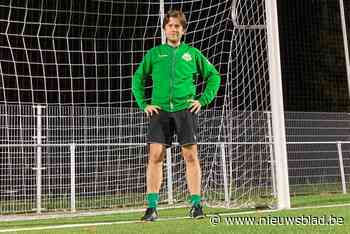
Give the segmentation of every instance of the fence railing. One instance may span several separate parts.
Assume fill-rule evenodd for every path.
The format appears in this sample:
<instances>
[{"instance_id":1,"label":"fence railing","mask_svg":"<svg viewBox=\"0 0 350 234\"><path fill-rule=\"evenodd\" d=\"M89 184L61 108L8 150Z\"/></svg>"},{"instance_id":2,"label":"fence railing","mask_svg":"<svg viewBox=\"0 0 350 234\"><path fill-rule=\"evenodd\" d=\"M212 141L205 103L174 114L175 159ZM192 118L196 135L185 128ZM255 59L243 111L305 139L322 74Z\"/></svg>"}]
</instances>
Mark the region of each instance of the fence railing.
<instances>
[{"instance_id":1,"label":"fence railing","mask_svg":"<svg viewBox=\"0 0 350 234\"><path fill-rule=\"evenodd\" d=\"M35 178L36 176L36 190L35 195L36 199L36 207L35 209L36 213L41 213L44 208L42 205L42 191L43 187L42 183L43 177L43 171L45 168L42 164L42 158L43 148L56 147L67 148L69 152L69 165L70 171L69 175L70 181L70 212L76 212L76 177L77 179L76 170L77 167L76 162L76 148L90 146L98 147L117 146L126 146L130 147L132 146L145 147L147 143L122 143L119 145L106 143L102 144L67 143L65 144L0 144L0 148L35 148L36 156L36 166L32 169L36 171ZM203 143L198 143L198 145L214 145L220 149L220 157L221 175L223 182L223 187L225 204L230 204L230 194L229 175L228 168L233 168L228 165L231 162L227 160L225 148L229 145L237 146L242 145L268 145L273 144L268 142L207 142ZM338 141L334 142L288 142L287 145L335 145L337 150L340 182L341 182L342 193L347 194L347 184L350 183L346 179L350 174L346 172L345 167L350 172L350 165L344 166L343 150L342 146L350 143L350 141ZM171 150L167 149L166 163L167 185L167 198L168 204L174 204L173 193L173 175ZM271 173L271 181L273 189L273 196L276 196L275 186L276 180L274 173ZM272 171L275 164L272 156L270 162ZM290 179L294 176L290 175ZM294 186L292 182L290 186ZM175 146L179 144L174 144Z\"/></svg>"}]
</instances>

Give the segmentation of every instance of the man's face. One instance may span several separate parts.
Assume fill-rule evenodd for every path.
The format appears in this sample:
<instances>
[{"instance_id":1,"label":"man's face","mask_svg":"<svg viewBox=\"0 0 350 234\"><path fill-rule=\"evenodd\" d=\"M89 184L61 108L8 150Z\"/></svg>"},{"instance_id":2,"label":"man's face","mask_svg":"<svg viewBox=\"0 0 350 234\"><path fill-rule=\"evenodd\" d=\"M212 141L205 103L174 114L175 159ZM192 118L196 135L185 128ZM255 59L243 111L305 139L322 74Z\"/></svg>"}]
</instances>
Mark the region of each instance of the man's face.
<instances>
[{"instance_id":1,"label":"man's face","mask_svg":"<svg viewBox=\"0 0 350 234\"><path fill-rule=\"evenodd\" d=\"M170 16L169 21L165 26L165 32L167 40L174 44L179 43L184 33L184 29L181 24L179 19L175 17L171 17Z\"/></svg>"}]
</instances>

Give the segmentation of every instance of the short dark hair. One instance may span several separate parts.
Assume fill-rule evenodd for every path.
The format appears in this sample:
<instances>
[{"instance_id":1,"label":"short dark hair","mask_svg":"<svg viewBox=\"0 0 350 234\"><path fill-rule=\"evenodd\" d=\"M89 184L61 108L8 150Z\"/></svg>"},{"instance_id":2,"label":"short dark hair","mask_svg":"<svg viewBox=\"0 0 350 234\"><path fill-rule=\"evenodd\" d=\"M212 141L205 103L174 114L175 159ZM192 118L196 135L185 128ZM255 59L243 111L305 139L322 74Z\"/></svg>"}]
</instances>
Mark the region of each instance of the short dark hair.
<instances>
[{"instance_id":1,"label":"short dark hair","mask_svg":"<svg viewBox=\"0 0 350 234\"><path fill-rule=\"evenodd\" d=\"M181 24L184 29L186 29L187 25L187 22L185 14L180 10L169 10L166 15L163 22L163 27L164 29L166 25L169 21L171 16L172 17L177 18L179 19Z\"/></svg>"}]
</instances>

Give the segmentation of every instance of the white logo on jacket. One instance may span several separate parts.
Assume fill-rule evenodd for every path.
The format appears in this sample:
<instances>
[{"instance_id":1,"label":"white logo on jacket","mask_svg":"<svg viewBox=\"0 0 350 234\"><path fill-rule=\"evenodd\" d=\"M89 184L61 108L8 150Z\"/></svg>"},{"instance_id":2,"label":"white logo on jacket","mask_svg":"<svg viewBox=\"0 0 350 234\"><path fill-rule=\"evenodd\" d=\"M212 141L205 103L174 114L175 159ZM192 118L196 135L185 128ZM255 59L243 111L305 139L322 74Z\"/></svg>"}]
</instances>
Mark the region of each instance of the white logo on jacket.
<instances>
[{"instance_id":1,"label":"white logo on jacket","mask_svg":"<svg viewBox=\"0 0 350 234\"><path fill-rule=\"evenodd\" d=\"M182 57L182 59L183 59L188 62L192 60L192 56L188 53L184 53Z\"/></svg>"}]
</instances>

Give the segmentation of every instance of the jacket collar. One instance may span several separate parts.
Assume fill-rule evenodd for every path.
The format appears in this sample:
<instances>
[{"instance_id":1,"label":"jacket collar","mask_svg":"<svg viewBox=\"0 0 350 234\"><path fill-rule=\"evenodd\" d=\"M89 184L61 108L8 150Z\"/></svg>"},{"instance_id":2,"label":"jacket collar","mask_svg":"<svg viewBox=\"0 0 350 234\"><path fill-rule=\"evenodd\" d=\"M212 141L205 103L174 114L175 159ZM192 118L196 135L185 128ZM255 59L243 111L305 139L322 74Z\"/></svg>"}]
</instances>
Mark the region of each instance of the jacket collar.
<instances>
[{"instance_id":1,"label":"jacket collar","mask_svg":"<svg viewBox=\"0 0 350 234\"><path fill-rule=\"evenodd\" d=\"M178 49L185 46L187 44L183 42L182 42L178 45L180 46L174 47L173 47L166 43L162 44L168 48L173 49Z\"/></svg>"}]
</instances>

